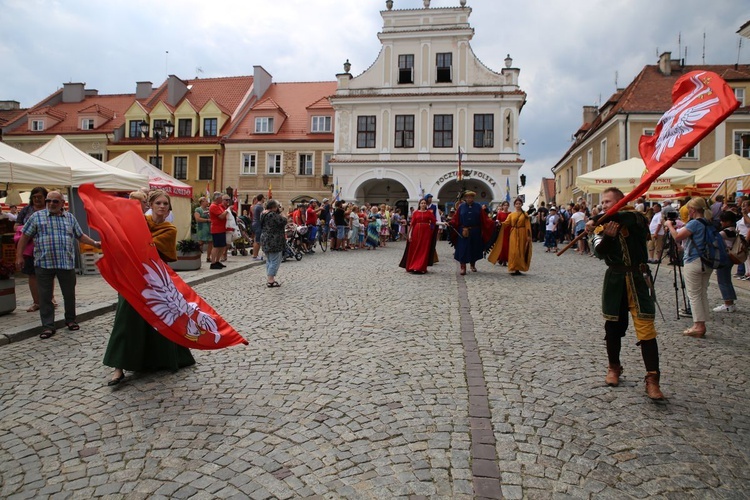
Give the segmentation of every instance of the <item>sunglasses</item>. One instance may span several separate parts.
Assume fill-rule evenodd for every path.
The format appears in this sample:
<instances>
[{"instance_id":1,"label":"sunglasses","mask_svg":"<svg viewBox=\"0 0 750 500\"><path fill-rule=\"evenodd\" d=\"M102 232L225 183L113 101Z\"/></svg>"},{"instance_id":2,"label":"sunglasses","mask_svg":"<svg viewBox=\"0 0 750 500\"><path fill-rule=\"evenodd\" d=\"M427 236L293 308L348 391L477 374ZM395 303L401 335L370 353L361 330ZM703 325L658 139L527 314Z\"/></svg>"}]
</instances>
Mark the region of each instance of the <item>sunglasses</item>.
<instances>
[{"instance_id":1,"label":"sunglasses","mask_svg":"<svg viewBox=\"0 0 750 500\"><path fill-rule=\"evenodd\" d=\"M61 203L61 200L53 199L47 199L46 198L45 203L50 203L57 204Z\"/></svg>"}]
</instances>

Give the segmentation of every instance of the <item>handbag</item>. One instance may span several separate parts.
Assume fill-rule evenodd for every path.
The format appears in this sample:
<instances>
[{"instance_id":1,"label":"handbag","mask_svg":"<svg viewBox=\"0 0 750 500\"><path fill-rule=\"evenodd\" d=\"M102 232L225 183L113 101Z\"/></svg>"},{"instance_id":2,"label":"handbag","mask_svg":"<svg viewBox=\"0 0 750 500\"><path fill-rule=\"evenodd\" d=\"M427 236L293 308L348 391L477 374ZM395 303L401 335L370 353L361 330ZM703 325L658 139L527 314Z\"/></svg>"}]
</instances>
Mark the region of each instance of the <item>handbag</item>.
<instances>
[{"instance_id":1,"label":"handbag","mask_svg":"<svg viewBox=\"0 0 750 500\"><path fill-rule=\"evenodd\" d=\"M746 261L748 256L748 242L741 234L737 234L737 235L732 246L728 251L729 257L733 264L740 264Z\"/></svg>"},{"instance_id":2,"label":"handbag","mask_svg":"<svg viewBox=\"0 0 750 500\"><path fill-rule=\"evenodd\" d=\"M28 244L23 251L23 256L28 257L33 257L34 244L33 240L29 240ZM19 225L16 229L13 239L14 239L14 243L18 244L23 234L23 226Z\"/></svg>"}]
</instances>

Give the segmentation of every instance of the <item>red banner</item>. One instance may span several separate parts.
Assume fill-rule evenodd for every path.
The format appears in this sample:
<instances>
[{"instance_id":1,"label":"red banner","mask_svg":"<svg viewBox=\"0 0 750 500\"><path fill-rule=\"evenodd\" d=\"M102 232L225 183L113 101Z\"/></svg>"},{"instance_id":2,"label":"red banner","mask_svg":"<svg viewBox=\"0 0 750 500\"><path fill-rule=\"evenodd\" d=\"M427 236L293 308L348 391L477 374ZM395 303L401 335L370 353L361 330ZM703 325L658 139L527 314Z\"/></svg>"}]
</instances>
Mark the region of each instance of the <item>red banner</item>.
<instances>
[{"instance_id":1,"label":"red banner","mask_svg":"<svg viewBox=\"0 0 750 500\"><path fill-rule=\"evenodd\" d=\"M652 136L642 136L639 142L639 151L647 167L638 186L609 210L612 214L634 199L644 194L655 179L681 158L740 106L733 91L720 76L713 72L697 70L686 74L677 80L672 91L672 100L674 104L660 119Z\"/></svg>"},{"instance_id":2,"label":"red banner","mask_svg":"<svg viewBox=\"0 0 750 500\"><path fill-rule=\"evenodd\" d=\"M91 184L83 184L79 189L80 196L84 203L89 225L100 233L102 245L103 256L96 264L105 280L152 326L165 337L179 345L194 349L217 349L249 343L237 332L166 264L160 259L138 201L113 196L100 191Z\"/></svg>"}]
</instances>

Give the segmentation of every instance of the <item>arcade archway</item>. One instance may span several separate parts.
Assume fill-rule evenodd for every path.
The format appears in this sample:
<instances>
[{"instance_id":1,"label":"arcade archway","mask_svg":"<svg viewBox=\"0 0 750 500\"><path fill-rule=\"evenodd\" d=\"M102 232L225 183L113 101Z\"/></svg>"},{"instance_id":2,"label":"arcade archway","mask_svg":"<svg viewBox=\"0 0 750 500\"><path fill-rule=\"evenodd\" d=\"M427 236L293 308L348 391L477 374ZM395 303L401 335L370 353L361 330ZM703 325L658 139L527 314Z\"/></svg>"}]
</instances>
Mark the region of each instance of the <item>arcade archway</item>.
<instances>
[{"instance_id":1,"label":"arcade archway","mask_svg":"<svg viewBox=\"0 0 750 500\"><path fill-rule=\"evenodd\" d=\"M371 179L363 182L356 190L355 195L357 202L361 204L368 203L375 205L385 204L401 209L401 213L406 213L408 210L408 192L404 185L393 179Z\"/></svg>"},{"instance_id":2,"label":"arcade archway","mask_svg":"<svg viewBox=\"0 0 750 500\"><path fill-rule=\"evenodd\" d=\"M479 179L472 178L462 181L451 180L445 183L436 195L441 209L447 212L455 205L460 193L466 190L470 190L477 193L475 201L483 205L491 204L493 201L498 202L501 200L493 200L494 193L491 187L487 184Z\"/></svg>"}]
</instances>

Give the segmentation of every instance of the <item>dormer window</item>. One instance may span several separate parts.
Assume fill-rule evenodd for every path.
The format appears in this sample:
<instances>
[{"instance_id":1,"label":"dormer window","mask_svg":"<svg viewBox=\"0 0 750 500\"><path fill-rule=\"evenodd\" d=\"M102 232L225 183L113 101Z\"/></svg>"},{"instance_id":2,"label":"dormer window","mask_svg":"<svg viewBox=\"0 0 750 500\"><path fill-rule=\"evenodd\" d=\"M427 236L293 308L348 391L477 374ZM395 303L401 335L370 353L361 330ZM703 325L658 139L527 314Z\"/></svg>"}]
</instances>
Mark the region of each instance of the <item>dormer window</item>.
<instances>
[{"instance_id":1,"label":"dormer window","mask_svg":"<svg viewBox=\"0 0 750 500\"><path fill-rule=\"evenodd\" d=\"M452 53L436 53L436 83L448 83L452 82Z\"/></svg>"},{"instance_id":2,"label":"dormer window","mask_svg":"<svg viewBox=\"0 0 750 500\"><path fill-rule=\"evenodd\" d=\"M734 88L733 90L735 97L740 104L741 108L745 106L745 88Z\"/></svg>"},{"instance_id":3,"label":"dormer window","mask_svg":"<svg viewBox=\"0 0 750 500\"><path fill-rule=\"evenodd\" d=\"M31 123L31 130L34 131L43 131L44 129L44 121L42 120L32 120Z\"/></svg>"},{"instance_id":4,"label":"dormer window","mask_svg":"<svg viewBox=\"0 0 750 500\"><path fill-rule=\"evenodd\" d=\"M255 133L274 133L273 122L273 117L257 117L255 120Z\"/></svg>"},{"instance_id":5,"label":"dormer window","mask_svg":"<svg viewBox=\"0 0 750 500\"><path fill-rule=\"evenodd\" d=\"M313 133L331 133L331 116L313 116L312 119L312 129L311 129Z\"/></svg>"},{"instance_id":6,"label":"dormer window","mask_svg":"<svg viewBox=\"0 0 750 500\"><path fill-rule=\"evenodd\" d=\"M414 83L414 54L406 54L398 57L399 71L398 84L410 84Z\"/></svg>"},{"instance_id":7,"label":"dormer window","mask_svg":"<svg viewBox=\"0 0 750 500\"><path fill-rule=\"evenodd\" d=\"M218 120L215 118L204 118L203 135L205 137L213 137L217 136L218 130Z\"/></svg>"},{"instance_id":8,"label":"dormer window","mask_svg":"<svg viewBox=\"0 0 750 500\"><path fill-rule=\"evenodd\" d=\"M86 118L85 118L81 120L81 130L93 130L95 127L94 123L94 119Z\"/></svg>"}]
</instances>

